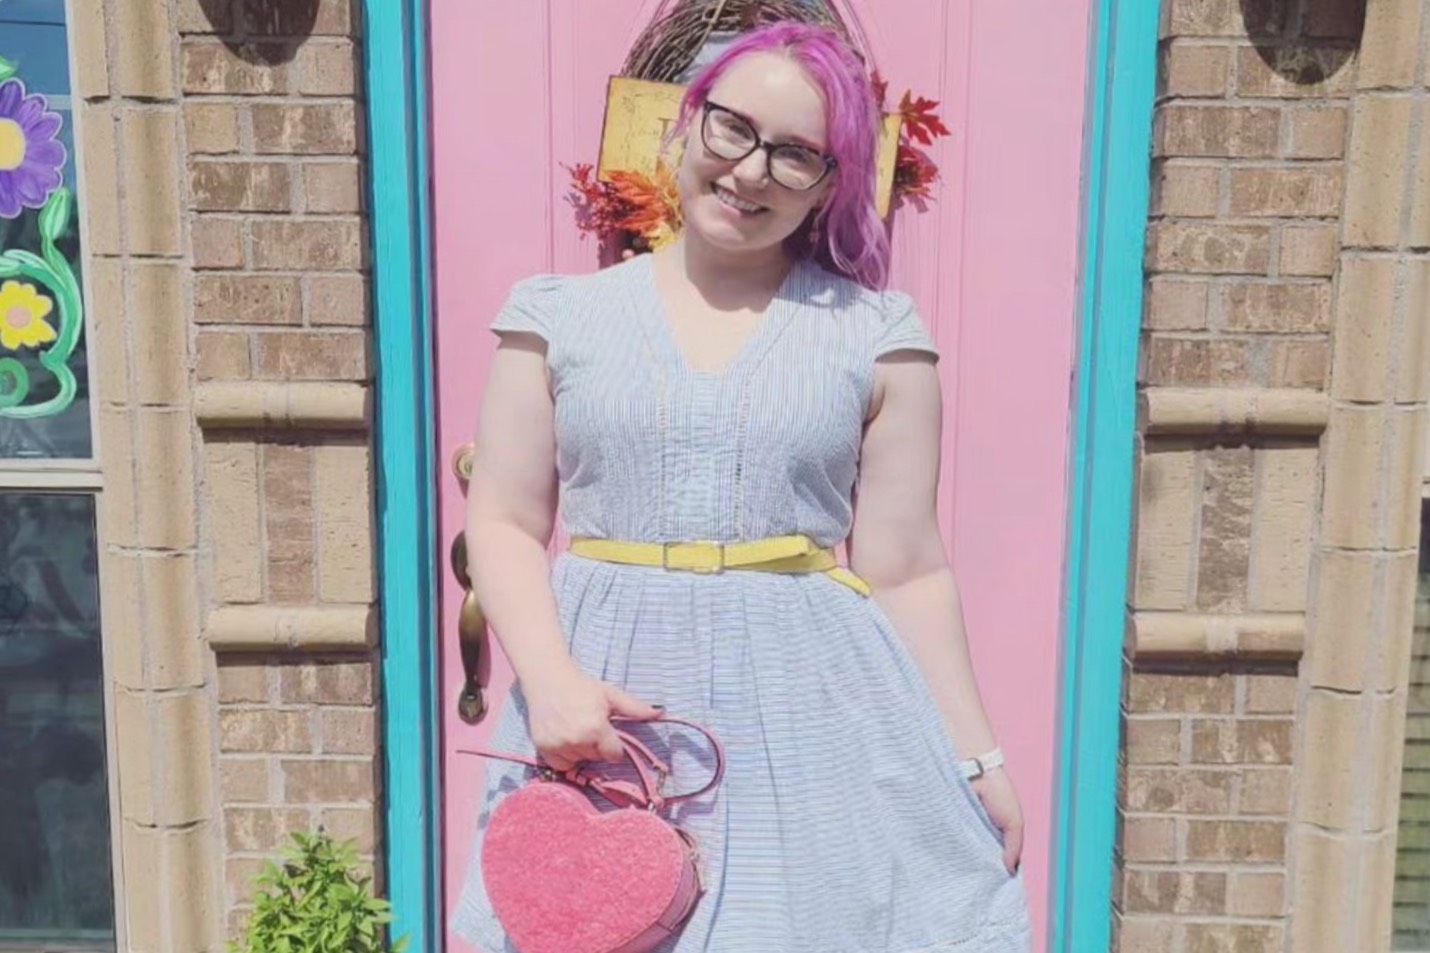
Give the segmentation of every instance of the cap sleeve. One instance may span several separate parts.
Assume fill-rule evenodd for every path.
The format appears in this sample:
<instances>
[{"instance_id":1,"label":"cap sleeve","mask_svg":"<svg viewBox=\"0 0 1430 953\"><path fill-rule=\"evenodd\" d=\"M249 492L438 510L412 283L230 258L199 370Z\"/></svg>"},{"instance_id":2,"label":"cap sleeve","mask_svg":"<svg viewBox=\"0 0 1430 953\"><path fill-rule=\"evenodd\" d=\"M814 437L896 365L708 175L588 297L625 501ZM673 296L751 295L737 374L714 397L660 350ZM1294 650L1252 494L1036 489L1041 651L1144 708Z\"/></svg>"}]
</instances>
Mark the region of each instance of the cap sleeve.
<instances>
[{"instance_id":1,"label":"cap sleeve","mask_svg":"<svg viewBox=\"0 0 1430 953\"><path fill-rule=\"evenodd\" d=\"M558 275L537 275L522 280L513 285L506 299L490 326L493 333L512 332L526 332L536 334L551 344L558 308L558 299L563 280Z\"/></svg>"},{"instance_id":2,"label":"cap sleeve","mask_svg":"<svg viewBox=\"0 0 1430 953\"><path fill-rule=\"evenodd\" d=\"M916 350L931 354L937 359L939 353L909 295L901 292L884 292L880 317L881 324L874 350L874 359L899 350Z\"/></svg>"}]
</instances>

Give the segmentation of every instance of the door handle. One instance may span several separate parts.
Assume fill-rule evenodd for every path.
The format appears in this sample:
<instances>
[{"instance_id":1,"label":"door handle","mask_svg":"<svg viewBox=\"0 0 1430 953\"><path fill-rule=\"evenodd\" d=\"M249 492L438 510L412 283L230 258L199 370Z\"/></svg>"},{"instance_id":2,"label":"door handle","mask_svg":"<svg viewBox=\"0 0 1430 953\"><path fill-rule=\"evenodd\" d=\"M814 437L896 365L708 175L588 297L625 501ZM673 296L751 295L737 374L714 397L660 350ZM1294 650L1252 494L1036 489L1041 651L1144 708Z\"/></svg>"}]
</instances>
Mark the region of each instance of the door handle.
<instances>
[{"instance_id":1,"label":"door handle","mask_svg":"<svg viewBox=\"0 0 1430 953\"><path fill-rule=\"evenodd\" d=\"M464 591L457 622L459 649L464 678L458 701L458 714L464 723L477 724L487 712L481 679L481 669L488 652L488 645L486 621L478 600L472 588L467 563L467 549L465 532L459 532L453 541L450 558L453 574Z\"/></svg>"},{"instance_id":2,"label":"door handle","mask_svg":"<svg viewBox=\"0 0 1430 953\"><path fill-rule=\"evenodd\" d=\"M472 443L466 443L459 447L453 455L451 463L453 471L457 478L464 483L470 480L474 457L474 447Z\"/></svg>"},{"instance_id":3,"label":"door handle","mask_svg":"<svg viewBox=\"0 0 1430 953\"><path fill-rule=\"evenodd\" d=\"M459 649L464 678L457 704L459 718L466 724L478 724L486 714L487 707L482 686L482 667L488 655L489 644L485 617L471 584L465 531L458 533L453 540L450 553L450 564L454 577L464 592L457 622ZM452 460L453 471L460 481L465 482L470 478L473 448L470 443L458 449Z\"/></svg>"}]
</instances>

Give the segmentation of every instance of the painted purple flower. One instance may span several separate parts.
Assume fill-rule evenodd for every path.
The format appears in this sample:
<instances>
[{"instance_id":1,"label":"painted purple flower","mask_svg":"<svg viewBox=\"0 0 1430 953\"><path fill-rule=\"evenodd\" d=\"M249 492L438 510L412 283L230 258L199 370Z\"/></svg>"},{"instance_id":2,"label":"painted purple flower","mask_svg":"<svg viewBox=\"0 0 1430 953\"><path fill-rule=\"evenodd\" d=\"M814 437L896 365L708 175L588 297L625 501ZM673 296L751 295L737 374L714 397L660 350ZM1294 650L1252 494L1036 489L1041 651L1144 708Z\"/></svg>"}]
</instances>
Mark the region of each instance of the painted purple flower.
<instances>
[{"instance_id":1,"label":"painted purple flower","mask_svg":"<svg viewBox=\"0 0 1430 953\"><path fill-rule=\"evenodd\" d=\"M61 170L66 160L66 148L56 138L62 123L60 115L47 110L47 102L43 95L27 96L24 84L18 78L0 82L0 218L17 218L23 208L40 209L62 182Z\"/></svg>"}]
</instances>

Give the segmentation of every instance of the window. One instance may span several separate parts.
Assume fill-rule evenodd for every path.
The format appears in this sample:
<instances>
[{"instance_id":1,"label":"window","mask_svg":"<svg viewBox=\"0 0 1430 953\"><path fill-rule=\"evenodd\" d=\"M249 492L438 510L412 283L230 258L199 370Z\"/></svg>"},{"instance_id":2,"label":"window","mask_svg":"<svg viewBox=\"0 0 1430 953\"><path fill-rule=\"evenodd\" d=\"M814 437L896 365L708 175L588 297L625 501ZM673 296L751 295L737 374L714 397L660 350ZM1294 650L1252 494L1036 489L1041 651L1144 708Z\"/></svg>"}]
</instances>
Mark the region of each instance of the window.
<instances>
[{"instance_id":1,"label":"window","mask_svg":"<svg viewBox=\"0 0 1430 953\"><path fill-rule=\"evenodd\" d=\"M1430 460L1427 459L1422 494L1419 558L1408 694L1404 765L1402 774L1393 915L1393 950L1430 952Z\"/></svg>"},{"instance_id":2,"label":"window","mask_svg":"<svg viewBox=\"0 0 1430 953\"><path fill-rule=\"evenodd\" d=\"M95 512L100 481L94 454L80 260L75 150L71 109L66 15L64 0L0 0L0 952L53 950L98 951L115 949L108 778Z\"/></svg>"},{"instance_id":3,"label":"window","mask_svg":"<svg viewBox=\"0 0 1430 953\"><path fill-rule=\"evenodd\" d=\"M112 901L99 619L94 497L88 493L0 492L0 779L0 927L0 949L48 949L56 942L99 949L112 948Z\"/></svg>"},{"instance_id":4,"label":"window","mask_svg":"<svg viewBox=\"0 0 1430 953\"><path fill-rule=\"evenodd\" d=\"M92 455L82 296L79 291L77 218L75 214L74 146L69 95L66 30L62 0L7 0L0 8L0 175L0 422L0 459L86 459Z\"/></svg>"}]
</instances>

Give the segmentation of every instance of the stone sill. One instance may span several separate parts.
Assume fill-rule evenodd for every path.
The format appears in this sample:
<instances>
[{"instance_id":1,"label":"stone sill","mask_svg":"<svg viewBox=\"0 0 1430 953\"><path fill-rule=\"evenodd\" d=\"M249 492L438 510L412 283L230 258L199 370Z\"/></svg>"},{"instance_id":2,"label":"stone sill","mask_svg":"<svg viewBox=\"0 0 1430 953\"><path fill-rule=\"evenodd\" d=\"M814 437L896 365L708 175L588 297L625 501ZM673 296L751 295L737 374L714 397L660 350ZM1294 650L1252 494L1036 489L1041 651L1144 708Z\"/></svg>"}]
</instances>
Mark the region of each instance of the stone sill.
<instances>
[{"instance_id":1,"label":"stone sill","mask_svg":"<svg viewBox=\"0 0 1430 953\"><path fill-rule=\"evenodd\" d=\"M1305 615L1299 612L1228 615L1197 614L1178 612L1137 612L1130 617L1126 634L1126 647L1129 654L1138 661L1183 658L1209 658L1291 662L1299 661L1304 651L1306 632Z\"/></svg>"},{"instance_id":2,"label":"stone sill","mask_svg":"<svg viewBox=\"0 0 1430 953\"><path fill-rule=\"evenodd\" d=\"M1329 419L1330 399L1324 392L1299 389L1250 388L1237 389L1150 387L1139 393L1139 426L1147 435L1197 435L1231 433L1244 434L1317 436L1325 430Z\"/></svg>"},{"instance_id":3,"label":"stone sill","mask_svg":"<svg viewBox=\"0 0 1430 953\"><path fill-rule=\"evenodd\" d=\"M196 417L201 428L208 430L259 428L294 429L367 430L371 417L370 390L362 384L325 382L303 383L277 382L204 382L197 386L194 400Z\"/></svg>"},{"instance_id":4,"label":"stone sill","mask_svg":"<svg viewBox=\"0 0 1430 953\"><path fill-rule=\"evenodd\" d=\"M204 637L214 652L265 652L299 650L365 650L375 646L378 636L378 614L374 606L334 605L330 606L228 606L209 612L204 629Z\"/></svg>"}]
</instances>

